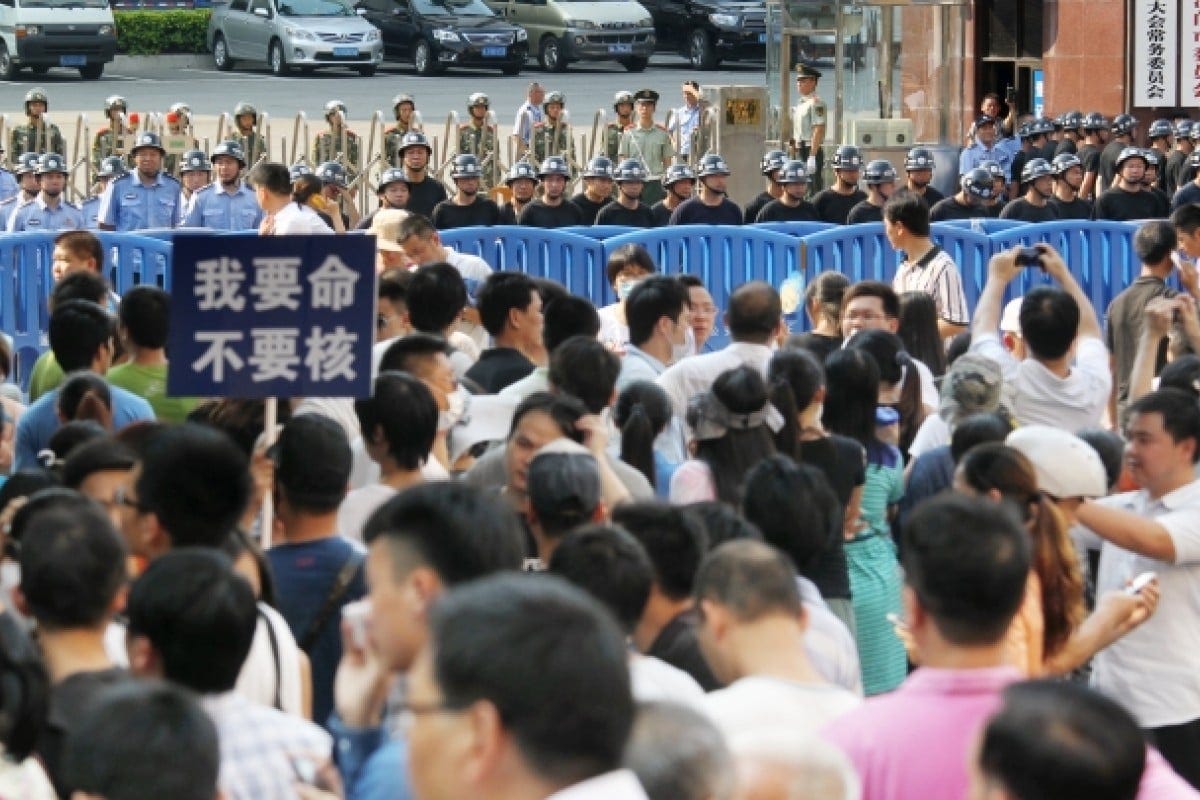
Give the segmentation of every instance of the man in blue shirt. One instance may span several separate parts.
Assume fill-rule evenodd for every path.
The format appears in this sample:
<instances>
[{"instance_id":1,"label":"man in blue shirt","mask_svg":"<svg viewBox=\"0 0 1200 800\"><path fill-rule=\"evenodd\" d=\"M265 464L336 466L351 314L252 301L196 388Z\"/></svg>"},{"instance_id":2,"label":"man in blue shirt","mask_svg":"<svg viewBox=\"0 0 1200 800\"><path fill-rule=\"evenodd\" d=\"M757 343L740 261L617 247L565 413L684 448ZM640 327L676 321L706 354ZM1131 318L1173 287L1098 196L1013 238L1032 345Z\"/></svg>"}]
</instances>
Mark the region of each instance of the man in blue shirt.
<instances>
[{"instance_id":1,"label":"man in blue shirt","mask_svg":"<svg viewBox=\"0 0 1200 800\"><path fill-rule=\"evenodd\" d=\"M83 220L83 228L95 231L98 227L98 218L101 198L106 188L115 178L125 174L127 170L123 156L107 156L102 161L95 174L96 183L99 188L97 192L83 201L80 205L80 209Z\"/></svg>"},{"instance_id":2,"label":"man in blue shirt","mask_svg":"<svg viewBox=\"0 0 1200 800\"><path fill-rule=\"evenodd\" d=\"M98 215L99 228L103 230L132 231L154 228L174 228L181 222L183 200L179 182L161 169L166 153L157 134L146 132L139 135L131 152L134 158L136 169L112 181L103 194Z\"/></svg>"},{"instance_id":3,"label":"man in blue shirt","mask_svg":"<svg viewBox=\"0 0 1200 800\"><path fill-rule=\"evenodd\" d=\"M350 445L344 429L331 419L317 414L303 414L288 421L270 452L274 462L274 495L276 506L274 545L266 552L275 582L277 609L282 613L301 649L308 654L312 667L313 719L324 725L332 711L334 678L342 653L340 625L342 607L365 596L364 550L339 534L337 512L346 494L352 463Z\"/></svg>"},{"instance_id":4,"label":"man in blue shirt","mask_svg":"<svg viewBox=\"0 0 1200 800\"><path fill-rule=\"evenodd\" d=\"M79 207L62 199L68 172L64 158L55 153L41 155L36 173L40 189L39 194L32 200L18 206L9 220L7 229L11 232L30 231L54 231L79 229L84 227L82 214Z\"/></svg>"},{"instance_id":5,"label":"man in blue shirt","mask_svg":"<svg viewBox=\"0 0 1200 800\"><path fill-rule=\"evenodd\" d=\"M113 321L109 314L97 303L86 300L71 300L55 307L49 322L49 341L56 360L66 375L81 370L89 370L103 376L111 364L114 349L112 337ZM37 453L47 447L51 437L61 424L57 410L58 388L44 394L24 412L17 423L13 471L37 467ZM114 427L118 429L136 421L155 419L154 412L146 400L116 386L110 386Z\"/></svg>"},{"instance_id":6,"label":"man in blue shirt","mask_svg":"<svg viewBox=\"0 0 1200 800\"><path fill-rule=\"evenodd\" d=\"M18 182L13 174L7 169L0 167L0 201L8 199L15 196L19 190ZM0 157L4 152L3 145L0 143Z\"/></svg>"},{"instance_id":7,"label":"man in blue shirt","mask_svg":"<svg viewBox=\"0 0 1200 800\"><path fill-rule=\"evenodd\" d=\"M998 144L997 124L994 118L986 115L978 118L975 123L975 141L960 154L959 176L966 174L985 161L995 161L1001 165L1006 175L1011 173L1011 165L1013 154L1009 148Z\"/></svg>"},{"instance_id":8,"label":"man in blue shirt","mask_svg":"<svg viewBox=\"0 0 1200 800\"><path fill-rule=\"evenodd\" d=\"M257 201L255 193L240 181L241 172L246 165L245 155L237 142L227 141L215 147L210 158L217 180L197 191L183 224L187 227L202 227L227 231L242 231L257 230L263 218L263 212Z\"/></svg>"}]
</instances>

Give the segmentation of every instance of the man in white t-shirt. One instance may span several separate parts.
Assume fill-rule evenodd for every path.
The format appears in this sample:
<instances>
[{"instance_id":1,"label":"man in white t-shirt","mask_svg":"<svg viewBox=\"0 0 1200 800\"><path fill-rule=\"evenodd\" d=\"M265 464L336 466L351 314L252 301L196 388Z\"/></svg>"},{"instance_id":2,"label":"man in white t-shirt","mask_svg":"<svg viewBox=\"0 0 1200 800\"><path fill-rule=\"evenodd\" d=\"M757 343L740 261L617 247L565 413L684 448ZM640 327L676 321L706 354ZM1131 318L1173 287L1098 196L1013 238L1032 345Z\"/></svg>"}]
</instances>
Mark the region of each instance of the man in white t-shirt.
<instances>
[{"instance_id":1,"label":"man in white t-shirt","mask_svg":"<svg viewBox=\"0 0 1200 800\"><path fill-rule=\"evenodd\" d=\"M995 254L990 261L988 279L978 303L972 328L971 352L987 356L1000 364L1005 377L1004 400L1019 424L1043 424L1072 432L1099 425L1107 406L1112 380L1109 368L1109 354L1101 338L1101 330L1096 312L1058 253L1045 244L1038 245L1040 267L1062 288L1036 287L1022 299L1019 321L1026 357L1019 362L1002 344L997 332L1005 290L1023 267L1016 263L1017 249Z\"/></svg>"},{"instance_id":2,"label":"man in white t-shirt","mask_svg":"<svg viewBox=\"0 0 1200 800\"><path fill-rule=\"evenodd\" d=\"M860 697L825 680L808 660L803 643L806 614L795 579L796 570L785 555L765 543L746 540L729 542L715 549L702 563L696 575L694 593L702 621L699 630L700 645L717 678L729 686L706 695L701 706L729 740L760 727L766 718L787 726L798 735L816 732L829 722L861 704Z\"/></svg>"},{"instance_id":3,"label":"man in white t-shirt","mask_svg":"<svg viewBox=\"0 0 1200 800\"><path fill-rule=\"evenodd\" d=\"M476 298L478 288L494 270L481 257L459 252L442 244L438 232L424 216L414 214L406 218L399 227L397 239L405 253L417 267L435 263L448 263L458 269L466 283L468 298ZM473 305L469 303L457 328L475 340L481 350L487 347L487 333L481 326L479 316Z\"/></svg>"},{"instance_id":4,"label":"man in white t-shirt","mask_svg":"<svg viewBox=\"0 0 1200 800\"><path fill-rule=\"evenodd\" d=\"M1200 482L1193 473L1200 450L1200 408L1193 397L1179 390L1165 389L1144 396L1129 406L1126 460L1132 476L1143 489L1081 504L1077 512L1077 521L1103 540L1096 594L1125 587L1130 580L1146 572L1157 573L1162 598L1155 614L1143 624L1096 655L1092 677L1093 685L1130 709L1155 746L1177 772L1194 786L1200 785Z\"/></svg>"},{"instance_id":5,"label":"man in white t-shirt","mask_svg":"<svg viewBox=\"0 0 1200 800\"><path fill-rule=\"evenodd\" d=\"M282 164L267 162L254 167L249 176L249 181L254 188L256 199L266 215L259 231L265 235L313 234L334 234L333 230L310 208L292 200L292 186L288 168Z\"/></svg>"}]
</instances>

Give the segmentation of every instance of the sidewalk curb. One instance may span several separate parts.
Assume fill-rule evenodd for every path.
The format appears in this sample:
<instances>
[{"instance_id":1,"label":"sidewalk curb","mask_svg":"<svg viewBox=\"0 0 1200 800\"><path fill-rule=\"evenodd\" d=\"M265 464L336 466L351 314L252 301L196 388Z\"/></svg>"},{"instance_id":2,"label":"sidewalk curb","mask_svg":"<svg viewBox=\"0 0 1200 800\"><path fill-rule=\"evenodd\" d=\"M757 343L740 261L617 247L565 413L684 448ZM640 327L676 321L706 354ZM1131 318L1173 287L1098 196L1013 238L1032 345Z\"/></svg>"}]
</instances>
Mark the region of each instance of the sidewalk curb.
<instances>
[{"instance_id":1,"label":"sidewalk curb","mask_svg":"<svg viewBox=\"0 0 1200 800\"><path fill-rule=\"evenodd\" d=\"M117 55L108 68L115 72L134 69L145 69L149 67L155 67L181 69L212 67L212 58L210 54L165 55L147 55L139 56Z\"/></svg>"}]
</instances>

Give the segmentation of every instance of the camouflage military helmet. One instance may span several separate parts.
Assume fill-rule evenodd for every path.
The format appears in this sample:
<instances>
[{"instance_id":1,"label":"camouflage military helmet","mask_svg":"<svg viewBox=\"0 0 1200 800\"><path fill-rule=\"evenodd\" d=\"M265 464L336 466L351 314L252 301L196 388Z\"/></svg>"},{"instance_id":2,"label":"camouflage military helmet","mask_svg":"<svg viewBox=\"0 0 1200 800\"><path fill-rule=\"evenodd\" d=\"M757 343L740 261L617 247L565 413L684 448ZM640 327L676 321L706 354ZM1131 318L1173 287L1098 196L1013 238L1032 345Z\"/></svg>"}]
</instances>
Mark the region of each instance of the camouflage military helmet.
<instances>
[{"instance_id":1,"label":"camouflage military helmet","mask_svg":"<svg viewBox=\"0 0 1200 800\"><path fill-rule=\"evenodd\" d=\"M151 148L158 150L162 155L166 156L166 150L162 145L159 136L152 132L147 131L138 135L131 150L131 154L136 155L140 149Z\"/></svg>"},{"instance_id":2,"label":"camouflage military helmet","mask_svg":"<svg viewBox=\"0 0 1200 800\"><path fill-rule=\"evenodd\" d=\"M24 98L24 107L27 114L28 114L30 102L41 102L46 106L46 110L49 111L49 106L48 97L44 89L39 87L28 90Z\"/></svg>"},{"instance_id":3,"label":"camouflage military helmet","mask_svg":"<svg viewBox=\"0 0 1200 800\"><path fill-rule=\"evenodd\" d=\"M1052 174L1056 177L1063 175L1072 168L1077 166L1082 168L1082 163L1076 154L1069 153L1063 153L1054 157L1053 161L1051 162Z\"/></svg>"},{"instance_id":4,"label":"camouflage military helmet","mask_svg":"<svg viewBox=\"0 0 1200 800\"><path fill-rule=\"evenodd\" d=\"M106 115L110 113L112 109L119 106L123 110L128 110L127 102L125 98L119 95L111 95L104 100L103 106L103 110Z\"/></svg>"},{"instance_id":5,"label":"camouflage military helmet","mask_svg":"<svg viewBox=\"0 0 1200 800\"><path fill-rule=\"evenodd\" d=\"M615 93L613 105L614 111L617 111L617 107L623 104L628 104L632 106L634 102L634 97L633 93L627 90L622 90Z\"/></svg>"},{"instance_id":6,"label":"camouflage military helmet","mask_svg":"<svg viewBox=\"0 0 1200 800\"><path fill-rule=\"evenodd\" d=\"M619 184L627 182L645 182L648 177L648 173L645 167L641 161L637 159L625 159L616 169L614 175L614 181Z\"/></svg>"},{"instance_id":7,"label":"camouflage military helmet","mask_svg":"<svg viewBox=\"0 0 1200 800\"><path fill-rule=\"evenodd\" d=\"M785 162L780 171L777 182L782 185L799 184L807 184L809 180L806 168L805 162L798 160L790 160Z\"/></svg>"},{"instance_id":8,"label":"camouflage military helmet","mask_svg":"<svg viewBox=\"0 0 1200 800\"><path fill-rule=\"evenodd\" d=\"M168 113L174 113L181 116L190 118L191 114L191 110L189 105L183 102L177 102L172 104L168 110Z\"/></svg>"},{"instance_id":9,"label":"camouflage military helmet","mask_svg":"<svg viewBox=\"0 0 1200 800\"><path fill-rule=\"evenodd\" d=\"M895 183L897 176L896 170L889 161L881 159L876 159L868 163L863 171L864 182L869 186L890 183Z\"/></svg>"},{"instance_id":10,"label":"camouflage military helmet","mask_svg":"<svg viewBox=\"0 0 1200 800\"><path fill-rule=\"evenodd\" d=\"M1160 118L1153 121L1149 127L1147 135L1150 140L1172 136L1174 132L1174 127L1170 120Z\"/></svg>"},{"instance_id":11,"label":"camouflage military helmet","mask_svg":"<svg viewBox=\"0 0 1200 800\"><path fill-rule=\"evenodd\" d=\"M522 179L532 180L535 184L539 182L539 176L537 171L534 166L526 161L519 161L514 164L510 168L505 178L505 184L510 186L516 181Z\"/></svg>"},{"instance_id":12,"label":"camouflage military helmet","mask_svg":"<svg viewBox=\"0 0 1200 800\"><path fill-rule=\"evenodd\" d=\"M1026 183L1034 181L1042 177L1054 175L1054 167L1043 158L1035 158L1030 160L1023 166L1020 179L1022 183Z\"/></svg>"},{"instance_id":13,"label":"camouflage military helmet","mask_svg":"<svg viewBox=\"0 0 1200 800\"><path fill-rule=\"evenodd\" d=\"M695 171L689 165L683 164L677 164L669 167L666 172L661 183L664 187L669 188L678 182L683 181L694 182L697 178Z\"/></svg>"},{"instance_id":14,"label":"camouflage military helmet","mask_svg":"<svg viewBox=\"0 0 1200 800\"><path fill-rule=\"evenodd\" d=\"M782 168L788 159L785 152L782 150L775 149L767 152L762 157L760 166L762 175L768 176L773 172Z\"/></svg>"},{"instance_id":15,"label":"camouflage military helmet","mask_svg":"<svg viewBox=\"0 0 1200 800\"><path fill-rule=\"evenodd\" d=\"M180 164L180 175L192 172L211 172L212 165L207 155L202 150L196 149L192 149L183 153Z\"/></svg>"},{"instance_id":16,"label":"camouflage military helmet","mask_svg":"<svg viewBox=\"0 0 1200 800\"><path fill-rule=\"evenodd\" d=\"M348 115L347 105L342 101L335 99L327 102L324 107L324 117L327 119L336 112L340 112L344 120Z\"/></svg>"},{"instance_id":17,"label":"camouflage military helmet","mask_svg":"<svg viewBox=\"0 0 1200 800\"><path fill-rule=\"evenodd\" d=\"M480 92L476 92L469 95L467 105L468 110L476 106L481 105L485 107L490 107L490 100L487 94Z\"/></svg>"},{"instance_id":18,"label":"camouflage military helmet","mask_svg":"<svg viewBox=\"0 0 1200 800\"><path fill-rule=\"evenodd\" d=\"M333 161L326 161L319 165L315 173L317 177L321 180L323 184L333 184L343 188L347 187L348 181L346 170L339 162Z\"/></svg>"},{"instance_id":19,"label":"camouflage military helmet","mask_svg":"<svg viewBox=\"0 0 1200 800\"><path fill-rule=\"evenodd\" d=\"M614 164L607 156L595 156L587 164L582 174L583 178L605 178L612 179L614 176Z\"/></svg>"},{"instance_id":20,"label":"camouflage military helmet","mask_svg":"<svg viewBox=\"0 0 1200 800\"><path fill-rule=\"evenodd\" d=\"M215 159L221 156L235 158L242 167L246 166L246 158L241 146L235 141L224 141L214 147L209 160L216 162Z\"/></svg>"},{"instance_id":21,"label":"camouflage military helmet","mask_svg":"<svg viewBox=\"0 0 1200 800\"><path fill-rule=\"evenodd\" d=\"M394 112L398 114L398 107L404 103L407 103L411 105L415 108L415 99L411 94L405 93L399 93L392 100L392 107Z\"/></svg>"},{"instance_id":22,"label":"camouflage military helmet","mask_svg":"<svg viewBox=\"0 0 1200 800\"><path fill-rule=\"evenodd\" d=\"M855 171L861 168L863 161L861 151L857 146L851 145L840 145L835 151L831 162L833 170L850 170Z\"/></svg>"},{"instance_id":23,"label":"camouflage military helmet","mask_svg":"<svg viewBox=\"0 0 1200 800\"><path fill-rule=\"evenodd\" d=\"M478 178L482 177L483 171L478 158L472 154L459 154L454 159L451 169L450 179L469 178Z\"/></svg>"},{"instance_id":24,"label":"camouflage military helmet","mask_svg":"<svg viewBox=\"0 0 1200 800\"><path fill-rule=\"evenodd\" d=\"M401 168L390 168L383 171L380 176L376 191L381 192L385 190L391 184L402 182L408 185L408 180L406 172Z\"/></svg>"},{"instance_id":25,"label":"camouflage military helmet","mask_svg":"<svg viewBox=\"0 0 1200 800\"><path fill-rule=\"evenodd\" d=\"M538 172L539 178L544 178L551 175L559 175L569 179L570 175L570 166L564 157L555 155L547 157L542 163Z\"/></svg>"},{"instance_id":26,"label":"camouflage military helmet","mask_svg":"<svg viewBox=\"0 0 1200 800\"><path fill-rule=\"evenodd\" d=\"M415 147L421 147L426 149L432 155L432 148L425 134L418 131L409 131L402 136L398 150L398 152L402 157L406 150Z\"/></svg>"},{"instance_id":27,"label":"camouflage military helmet","mask_svg":"<svg viewBox=\"0 0 1200 800\"><path fill-rule=\"evenodd\" d=\"M729 176L731 172L725 160L721 155L714 153L708 153L702 157L699 163L699 168L697 172L699 178L703 178L715 175L722 175Z\"/></svg>"},{"instance_id":28,"label":"camouflage military helmet","mask_svg":"<svg viewBox=\"0 0 1200 800\"><path fill-rule=\"evenodd\" d=\"M20 156L13 170L14 175L19 176L30 173L36 173L39 165L41 154L31 152L27 152Z\"/></svg>"},{"instance_id":29,"label":"camouflage military helmet","mask_svg":"<svg viewBox=\"0 0 1200 800\"><path fill-rule=\"evenodd\" d=\"M306 164L302 162L298 162L289 167L289 179L294 182L300 177L313 174L312 169Z\"/></svg>"},{"instance_id":30,"label":"camouflage military helmet","mask_svg":"<svg viewBox=\"0 0 1200 800\"><path fill-rule=\"evenodd\" d=\"M96 172L96 177L101 178L114 178L123 175L128 171L124 159L120 156L112 155L107 157L102 160Z\"/></svg>"},{"instance_id":31,"label":"camouflage military helmet","mask_svg":"<svg viewBox=\"0 0 1200 800\"><path fill-rule=\"evenodd\" d=\"M45 153L40 156L37 163L36 174L40 176L45 174L56 173L65 175L69 173L64 158L56 153Z\"/></svg>"},{"instance_id":32,"label":"camouflage military helmet","mask_svg":"<svg viewBox=\"0 0 1200 800\"><path fill-rule=\"evenodd\" d=\"M565 94L560 91L551 91L546 94L542 106L543 111L546 111L548 106L552 104L557 104L564 107L566 102Z\"/></svg>"},{"instance_id":33,"label":"camouflage military helmet","mask_svg":"<svg viewBox=\"0 0 1200 800\"><path fill-rule=\"evenodd\" d=\"M963 191L970 195L983 200L989 200L996 196L991 175L987 170L981 167L976 167L963 175L960 180L960 184Z\"/></svg>"},{"instance_id":34,"label":"camouflage military helmet","mask_svg":"<svg viewBox=\"0 0 1200 800\"><path fill-rule=\"evenodd\" d=\"M237 118L244 115L252 115L254 119L254 123L257 124L258 114L256 107L245 101L240 101L235 107L233 111L233 116L236 124Z\"/></svg>"}]
</instances>

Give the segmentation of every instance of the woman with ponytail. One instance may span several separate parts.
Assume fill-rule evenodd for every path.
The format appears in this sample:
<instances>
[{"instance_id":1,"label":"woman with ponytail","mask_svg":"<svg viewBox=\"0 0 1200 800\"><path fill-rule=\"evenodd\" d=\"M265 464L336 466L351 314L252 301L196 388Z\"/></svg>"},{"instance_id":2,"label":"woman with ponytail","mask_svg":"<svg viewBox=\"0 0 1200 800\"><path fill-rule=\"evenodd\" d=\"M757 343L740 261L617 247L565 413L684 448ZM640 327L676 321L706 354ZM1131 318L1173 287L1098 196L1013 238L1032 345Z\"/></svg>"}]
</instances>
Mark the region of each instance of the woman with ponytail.
<instances>
[{"instance_id":1,"label":"woman with ponytail","mask_svg":"<svg viewBox=\"0 0 1200 800\"><path fill-rule=\"evenodd\" d=\"M621 391L613 411L613 421L621 432L620 447L621 460L643 473L660 498L668 499L670 480L679 464L670 463L654 446L655 439L660 435L672 418L672 411L669 399L664 390L655 383L648 381L635 381Z\"/></svg>"},{"instance_id":2,"label":"woman with ponytail","mask_svg":"<svg viewBox=\"0 0 1200 800\"><path fill-rule=\"evenodd\" d=\"M849 340L846 347L862 350L872 356L878 367L880 376L878 405L894 408L899 416L899 442L894 442L907 462L909 448L928 412L922 400L919 374L915 362L905 350L902 342L897 335L883 330L874 329L860 331Z\"/></svg>"}]
</instances>

